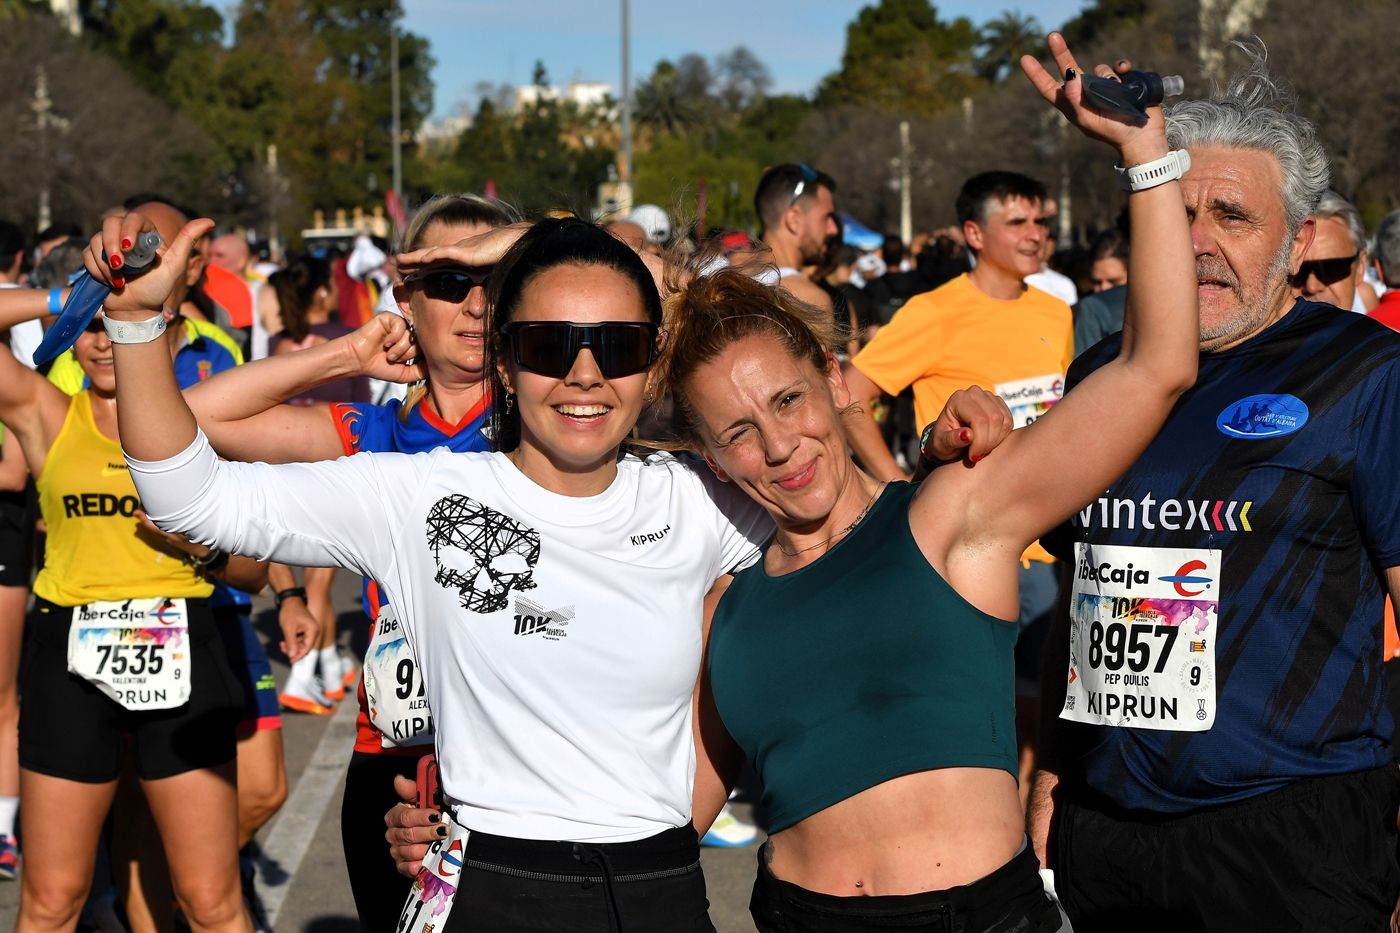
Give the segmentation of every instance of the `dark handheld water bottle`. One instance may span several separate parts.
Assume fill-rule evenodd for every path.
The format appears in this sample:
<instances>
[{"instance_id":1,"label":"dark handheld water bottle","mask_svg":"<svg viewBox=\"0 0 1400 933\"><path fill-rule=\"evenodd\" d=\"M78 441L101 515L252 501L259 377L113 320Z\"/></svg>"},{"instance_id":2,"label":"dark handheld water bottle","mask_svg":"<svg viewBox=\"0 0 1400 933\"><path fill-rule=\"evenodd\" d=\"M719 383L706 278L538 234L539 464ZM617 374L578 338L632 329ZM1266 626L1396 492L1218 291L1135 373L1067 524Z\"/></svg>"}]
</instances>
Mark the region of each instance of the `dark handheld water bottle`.
<instances>
[{"instance_id":1,"label":"dark handheld water bottle","mask_svg":"<svg viewBox=\"0 0 1400 933\"><path fill-rule=\"evenodd\" d=\"M1184 79L1178 75L1163 76L1153 72L1129 71L1116 80L1088 74L1082 75L1085 98L1088 104L1102 113L1121 116L1137 123L1145 121L1147 117L1146 110L1149 106L1159 105L1165 97L1179 95L1184 91Z\"/></svg>"},{"instance_id":2,"label":"dark handheld water bottle","mask_svg":"<svg viewBox=\"0 0 1400 933\"><path fill-rule=\"evenodd\" d=\"M74 281L67 300L54 324L50 327L33 355L34 365L41 365L55 358L71 347L81 333L89 326L111 289L84 271ZM163 244L159 234L153 230L139 235L132 249L123 252L122 276L128 278L141 274L154 263L156 250Z\"/></svg>"}]
</instances>

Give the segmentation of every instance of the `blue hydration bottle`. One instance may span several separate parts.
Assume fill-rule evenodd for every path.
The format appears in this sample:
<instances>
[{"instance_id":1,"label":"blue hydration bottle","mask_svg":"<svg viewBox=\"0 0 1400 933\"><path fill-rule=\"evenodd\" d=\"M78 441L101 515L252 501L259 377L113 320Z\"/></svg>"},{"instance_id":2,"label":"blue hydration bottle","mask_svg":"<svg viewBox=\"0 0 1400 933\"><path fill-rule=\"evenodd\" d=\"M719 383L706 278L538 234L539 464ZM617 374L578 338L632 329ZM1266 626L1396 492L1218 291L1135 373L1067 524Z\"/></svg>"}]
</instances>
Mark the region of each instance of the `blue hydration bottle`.
<instances>
[{"instance_id":1,"label":"blue hydration bottle","mask_svg":"<svg viewBox=\"0 0 1400 933\"><path fill-rule=\"evenodd\" d=\"M33 355L35 365L42 365L57 357L72 346L78 337L90 324L111 289L93 278L85 270L76 279L60 314L54 324L50 327ZM133 248L123 253L122 275L128 279L145 271L154 263L156 250L163 242L156 231L148 231L139 235Z\"/></svg>"},{"instance_id":2,"label":"blue hydration bottle","mask_svg":"<svg viewBox=\"0 0 1400 933\"><path fill-rule=\"evenodd\" d=\"M1087 102L1095 109L1103 113L1121 116L1135 123L1143 123L1147 120L1146 108L1162 103L1163 97L1179 95L1184 91L1184 81L1179 75L1163 76L1153 72L1129 71L1118 80L1100 77L1086 73L1081 76Z\"/></svg>"}]
</instances>

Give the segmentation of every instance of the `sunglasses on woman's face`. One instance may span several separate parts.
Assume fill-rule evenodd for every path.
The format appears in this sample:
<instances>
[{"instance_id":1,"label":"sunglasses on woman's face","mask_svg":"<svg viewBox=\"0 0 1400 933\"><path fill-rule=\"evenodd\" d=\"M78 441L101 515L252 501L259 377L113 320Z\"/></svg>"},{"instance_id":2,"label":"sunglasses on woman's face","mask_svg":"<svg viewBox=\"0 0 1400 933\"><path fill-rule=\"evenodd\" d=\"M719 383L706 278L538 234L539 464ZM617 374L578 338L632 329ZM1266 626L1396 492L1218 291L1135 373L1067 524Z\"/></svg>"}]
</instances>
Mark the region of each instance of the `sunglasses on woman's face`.
<instances>
[{"instance_id":1,"label":"sunglasses on woman's face","mask_svg":"<svg viewBox=\"0 0 1400 933\"><path fill-rule=\"evenodd\" d=\"M452 303L460 303L466 300L472 288L485 285L490 275L489 270L469 270L462 268L427 270L411 274L404 279L404 284L421 286L427 298Z\"/></svg>"},{"instance_id":2,"label":"sunglasses on woman's face","mask_svg":"<svg viewBox=\"0 0 1400 933\"><path fill-rule=\"evenodd\" d=\"M1359 253L1350 256L1306 261L1302 263L1293 280L1296 287L1303 287L1310 276L1314 276L1325 285L1334 284L1349 276Z\"/></svg>"},{"instance_id":3,"label":"sunglasses on woman's face","mask_svg":"<svg viewBox=\"0 0 1400 933\"><path fill-rule=\"evenodd\" d=\"M609 379L619 378L645 371L655 359L658 325L647 322L607 322L583 324L561 321L527 322L511 321L502 326L501 332L509 340L511 356L517 366L550 378L563 378L571 370L580 349L589 349L603 376Z\"/></svg>"}]
</instances>

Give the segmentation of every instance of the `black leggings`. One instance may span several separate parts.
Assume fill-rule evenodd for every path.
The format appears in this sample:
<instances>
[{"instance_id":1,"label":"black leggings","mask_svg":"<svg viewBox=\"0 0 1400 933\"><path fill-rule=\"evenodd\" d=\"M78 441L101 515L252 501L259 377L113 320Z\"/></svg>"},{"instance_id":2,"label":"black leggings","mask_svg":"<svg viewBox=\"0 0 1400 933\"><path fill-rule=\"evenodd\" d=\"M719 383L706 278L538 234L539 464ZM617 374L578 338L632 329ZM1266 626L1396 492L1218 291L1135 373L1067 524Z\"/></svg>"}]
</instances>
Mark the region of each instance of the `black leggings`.
<instances>
[{"instance_id":1,"label":"black leggings","mask_svg":"<svg viewBox=\"0 0 1400 933\"><path fill-rule=\"evenodd\" d=\"M398 873L386 842L384 816L399 800L393 789L393 777L398 774L415 779L419 756L370 754L357 751L353 754L346 773L341 813L341 834L347 870L361 926L368 933L393 933L412 883L411 879ZM430 754L432 746L423 746L423 754Z\"/></svg>"}]
</instances>

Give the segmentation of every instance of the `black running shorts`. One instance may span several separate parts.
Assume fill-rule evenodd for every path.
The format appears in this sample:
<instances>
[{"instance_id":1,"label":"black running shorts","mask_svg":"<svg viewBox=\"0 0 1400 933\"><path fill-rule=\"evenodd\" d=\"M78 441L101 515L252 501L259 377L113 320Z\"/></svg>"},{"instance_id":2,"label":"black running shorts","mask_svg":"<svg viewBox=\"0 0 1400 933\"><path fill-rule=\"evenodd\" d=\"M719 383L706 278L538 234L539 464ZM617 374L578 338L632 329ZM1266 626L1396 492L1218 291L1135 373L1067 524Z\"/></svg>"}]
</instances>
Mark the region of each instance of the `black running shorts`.
<instances>
[{"instance_id":1,"label":"black running shorts","mask_svg":"<svg viewBox=\"0 0 1400 933\"><path fill-rule=\"evenodd\" d=\"M21 767L42 774L87 783L103 783L118 778L128 741L134 754L138 774L142 779L153 780L233 762L236 751L235 729L242 714L243 687L232 670L206 600L186 599L190 627L192 696L185 705L169 710L129 711L67 669L67 646L72 610L37 598L30 614L20 676L19 754Z\"/></svg>"},{"instance_id":2,"label":"black running shorts","mask_svg":"<svg viewBox=\"0 0 1400 933\"><path fill-rule=\"evenodd\" d=\"M0 492L0 587L29 587L35 563L35 524L38 512L31 483L25 490L14 492Z\"/></svg>"},{"instance_id":3,"label":"black running shorts","mask_svg":"<svg viewBox=\"0 0 1400 933\"><path fill-rule=\"evenodd\" d=\"M1134 933L1237 933L1241 931L1386 931L1400 891L1400 868L1396 861L1396 819L1400 796L1400 768L1389 765L1368 772L1302 781L1243 802L1169 819L1136 819L1068 801L1060 806L1052 844L1056 889L1077 933L1130 930Z\"/></svg>"}]
</instances>

